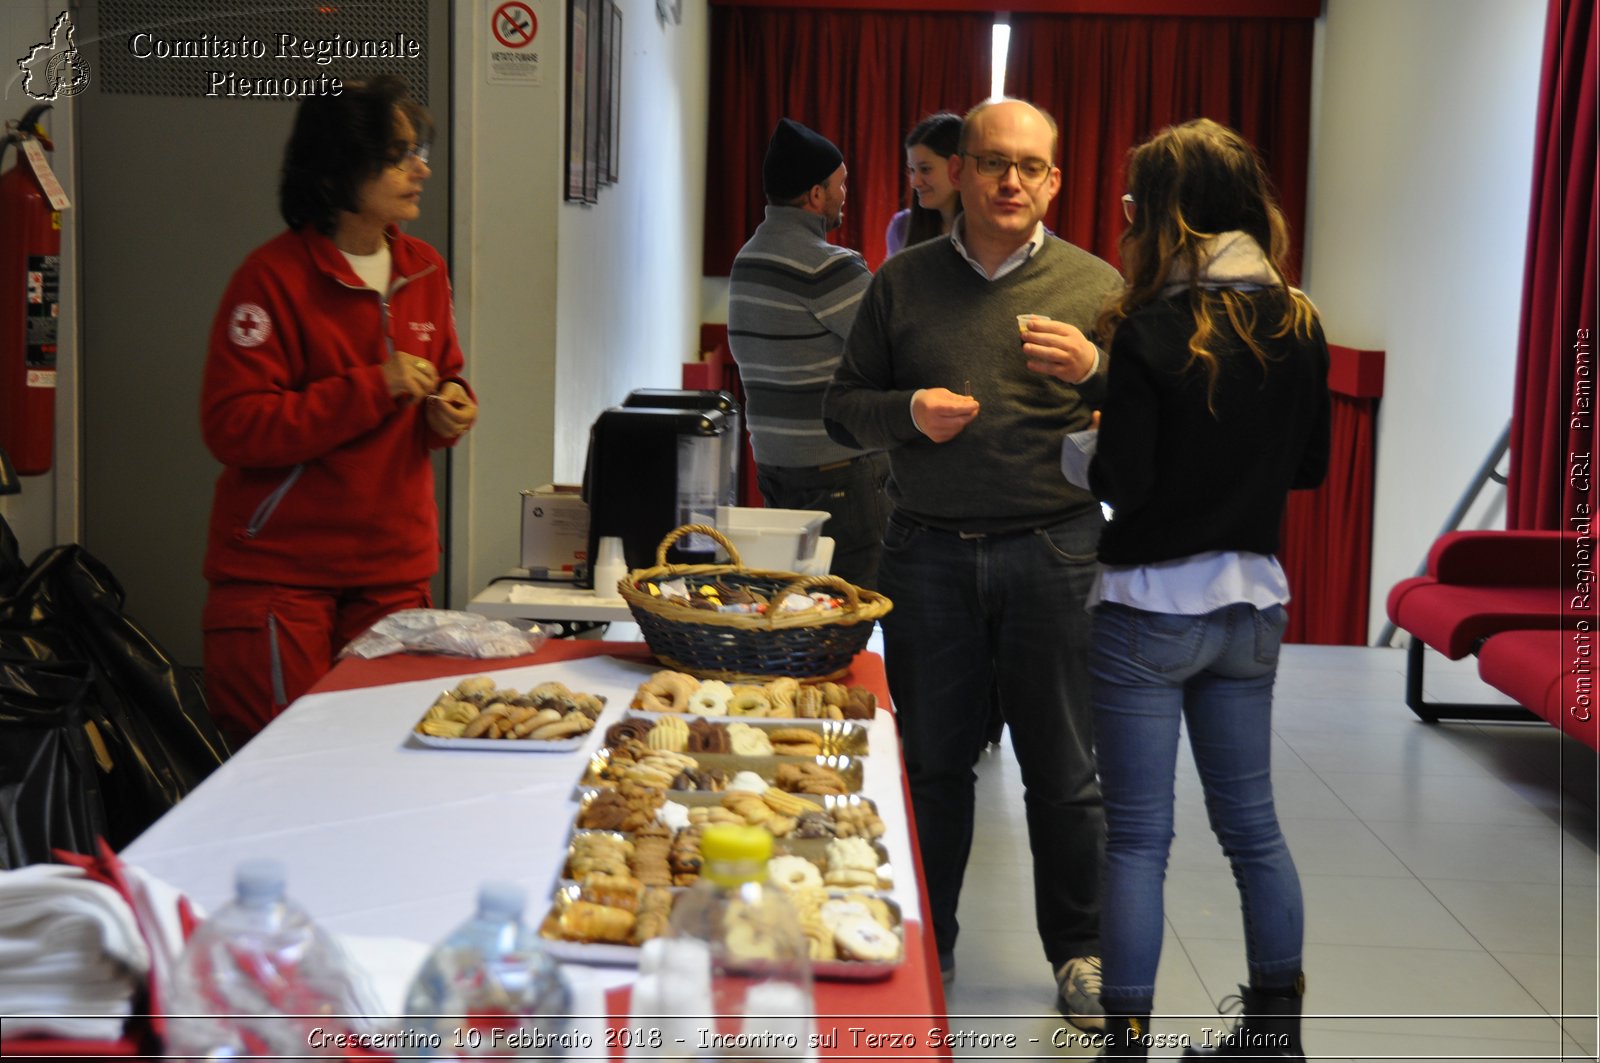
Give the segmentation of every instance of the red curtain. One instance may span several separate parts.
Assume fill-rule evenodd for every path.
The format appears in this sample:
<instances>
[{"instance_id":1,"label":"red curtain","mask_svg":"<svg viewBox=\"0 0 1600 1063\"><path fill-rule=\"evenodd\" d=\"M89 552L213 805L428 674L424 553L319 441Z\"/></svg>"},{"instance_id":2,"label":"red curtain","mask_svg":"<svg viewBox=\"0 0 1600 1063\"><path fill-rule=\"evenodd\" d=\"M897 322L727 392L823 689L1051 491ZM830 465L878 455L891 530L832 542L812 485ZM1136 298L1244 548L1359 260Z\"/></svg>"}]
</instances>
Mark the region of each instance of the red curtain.
<instances>
[{"instance_id":1,"label":"red curtain","mask_svg":"<svg viewBox=\"0 0 1600 1063\"><path fill-rule=\"evenodd\" d=\"M884 231L891 215L903 205L904 134L923 116L942 109L962 112L989 93L992 14L904 13L766 8L713 7L711 28L710 141L708 152L704 275L728 276L733 258L763 216L765 200L761 185L761 161L777 118L792 117L834 141L843 154L848 171L848 196L843 225L830 237L835 243L860 250L874 268L885 257Z\"/></svg>"},{"instance_id":2,"label":"red curtain","mask_svg":"<svg viewBox=\"0 0 1600 1063\"><path fill-rule=\"evenodd\" d=\"M1571 519L1593 513L1596 502L1594 456L1596 379L1595 335L1597 274L1596 267L1596 84L1597 80L1595 0L1549 0L1535 149L1533 184L1511 432L1506 522L1511 529L1575 530Z\"/></svg>"},{"instance_id":3,"label":"red curtain","mask_svg":"<svg viewBox=\"0 0 1600 1063\"><path fill-rule=\"evenodd\" d=\"M1376 398L1348 396L1335 391L1332 396L1330 466L1325 484L1317 490L1291 492L1285 514L1278 557L1287 576L1293 597L1285 642L1340 645L1364 645L1368 619L1375 476L1375 442Z\"/></svg>"},{"instance_id":4,"label":"red curtain","mask_svg":"<svg viewBox=\"0 0 1600 1063\"><path fill-rule=\"evenodd\" d=\"M1305 211L1314 21L1304 18L1229 18L1014 14L1007 77L1007 93L1041 105L1057 120L1061 136L1062 190L1045 221L1058 235L1116 264L1123 221L1120 206L1127 150L1164 126L1204 116L1236 129L1262 153L1287 218L1293 241L1290 268L1298 274Z\"/></svg>"}]
</instances>

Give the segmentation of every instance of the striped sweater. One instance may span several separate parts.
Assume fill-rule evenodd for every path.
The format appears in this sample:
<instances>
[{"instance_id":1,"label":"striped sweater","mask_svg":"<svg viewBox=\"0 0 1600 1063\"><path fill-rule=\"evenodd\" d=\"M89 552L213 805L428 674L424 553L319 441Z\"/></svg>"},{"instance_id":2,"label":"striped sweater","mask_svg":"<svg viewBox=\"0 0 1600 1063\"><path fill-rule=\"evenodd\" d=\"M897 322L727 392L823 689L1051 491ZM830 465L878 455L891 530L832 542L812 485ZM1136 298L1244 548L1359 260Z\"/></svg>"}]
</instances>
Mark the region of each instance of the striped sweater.
<instances>
[{"instance_id":1,"label":"striped sweater","mask_svg":"<svg viewBox=\"0 0 1600 1063\"><path fill-rule=\"evenodd\" d=\"M775 466L820 466L857 457L862 452L831 441L822 425L822 401L871 275L859 253L827 243L823 217L798 208L768 205L765 218L735 258L731 272L728 320L730 350L739 368L746 395L746 414L757 464Z\"/></svg>"}]
</instances>

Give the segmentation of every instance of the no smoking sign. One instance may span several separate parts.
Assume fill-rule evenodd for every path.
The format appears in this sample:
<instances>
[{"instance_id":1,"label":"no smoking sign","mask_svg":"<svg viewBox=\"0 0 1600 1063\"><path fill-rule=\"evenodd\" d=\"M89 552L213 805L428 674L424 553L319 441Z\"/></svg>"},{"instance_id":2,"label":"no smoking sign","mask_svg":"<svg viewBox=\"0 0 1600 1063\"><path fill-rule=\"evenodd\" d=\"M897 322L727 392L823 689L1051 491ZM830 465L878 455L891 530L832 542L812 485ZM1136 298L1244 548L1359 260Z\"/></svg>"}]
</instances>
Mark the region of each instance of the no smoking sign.
<instances>
[{"instance_id":1,"label":"no smoking sign","mask_svg":"<svg viewBox=\"0 0 1600 1063\"><path fill-rule=\"evenodd\" d=\"M492 83L534 85L542 84L541 46L538 38L542 11L542 0L486 0L488 21L486 37L488 81Z\"/></svg>"}]
</instances>

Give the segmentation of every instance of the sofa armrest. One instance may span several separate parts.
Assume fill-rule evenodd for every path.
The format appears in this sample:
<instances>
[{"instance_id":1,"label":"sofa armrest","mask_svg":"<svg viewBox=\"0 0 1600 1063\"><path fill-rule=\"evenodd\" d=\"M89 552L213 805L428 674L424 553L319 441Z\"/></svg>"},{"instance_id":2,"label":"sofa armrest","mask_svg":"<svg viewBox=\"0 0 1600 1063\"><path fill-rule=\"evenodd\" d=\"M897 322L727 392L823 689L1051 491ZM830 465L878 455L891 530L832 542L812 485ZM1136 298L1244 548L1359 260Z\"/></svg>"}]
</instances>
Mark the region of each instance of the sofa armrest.
<instances>
[{"instance_id":1,"label":"sofa armrest","mask_svg":"<svg viewBox=\"0 0 1600 1063\"><path fill-rule=\"evenodd\" d=\"M1563 576L1563 543L1576 544L1577 536L1558 531L1460 531L1445 534L1436 541L1428 555L1427 572L1441 583L1471 586L1560 586Z\"/></svg>"}]
</instances>

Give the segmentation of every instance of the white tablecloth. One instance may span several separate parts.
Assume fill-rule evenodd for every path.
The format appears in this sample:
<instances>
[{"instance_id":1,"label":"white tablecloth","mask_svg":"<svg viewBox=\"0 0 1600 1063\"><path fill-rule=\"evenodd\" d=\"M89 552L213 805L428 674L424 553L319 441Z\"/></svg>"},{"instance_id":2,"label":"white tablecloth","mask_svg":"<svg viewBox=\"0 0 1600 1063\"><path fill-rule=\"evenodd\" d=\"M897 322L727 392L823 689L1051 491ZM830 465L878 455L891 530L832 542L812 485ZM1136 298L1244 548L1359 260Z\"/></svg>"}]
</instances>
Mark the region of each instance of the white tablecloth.
<instances>
[{"instance_id":1,"label":"white tablecloth","mask_svg":"<svg viewBox=\"0 0 1600 1063\"><path fill-rule=\"evenodd\" d=\"M607 698L606 710L580 750L561 753L438 750L415 743L410 730L439 692L457 680L435 679L307 696L297 702L121 854L211 910L231 898L233 867L245 858L274 857L287 863L289 891L322 925L338 933L437 941L472 913L479 883L490 878L520 882L530 893L528 920L537 923L561 868L576 809L573 792L606 728L621 718L637 687L657 667L610 657L594 657L536 666L482 671L501 686L525 690L550 679ZM893 720L882 708L870 724L863 793L874 799L888 828L884 841L897 876L893 895L907 919L920 919ZM573 972L577 984L612 985L632 975L614 971Z\"/></svg>"}]
</instances>

